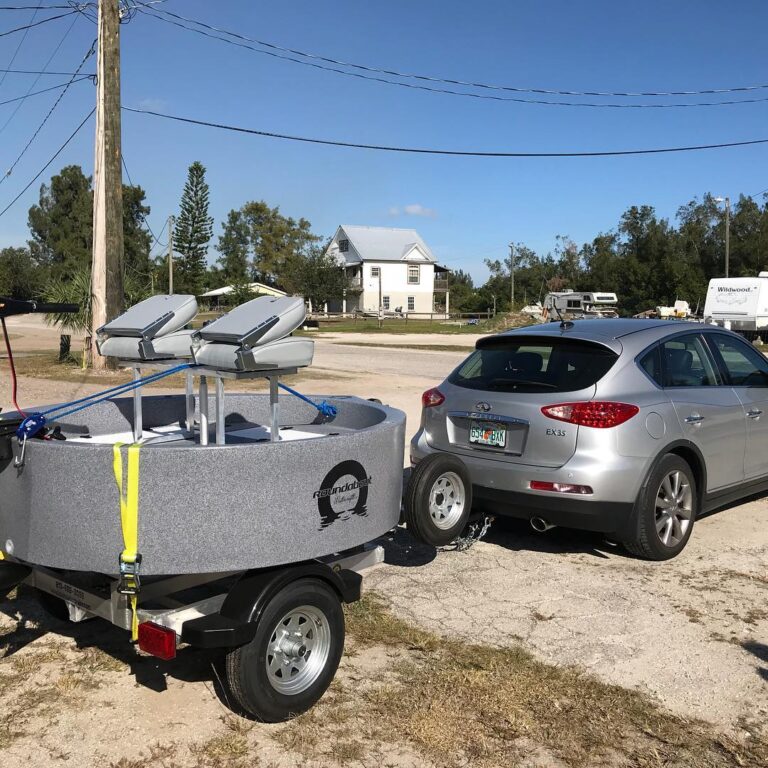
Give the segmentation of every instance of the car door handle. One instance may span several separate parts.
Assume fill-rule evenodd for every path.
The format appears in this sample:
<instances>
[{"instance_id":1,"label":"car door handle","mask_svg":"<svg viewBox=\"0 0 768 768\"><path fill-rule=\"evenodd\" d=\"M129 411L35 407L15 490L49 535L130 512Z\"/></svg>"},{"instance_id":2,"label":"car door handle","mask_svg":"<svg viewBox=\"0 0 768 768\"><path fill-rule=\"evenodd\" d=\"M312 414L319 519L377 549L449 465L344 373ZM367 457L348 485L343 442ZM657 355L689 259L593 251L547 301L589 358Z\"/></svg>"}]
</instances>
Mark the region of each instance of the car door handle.
<instances>
[{"instance_id":1,"label":"car door handle","mask_svg":"<svg viewBox=\"0 0 768 768\"><path fill-rule=\"evenodd\" d=\"M750 418L755 419L759 418L762 415L763 411L758 409L752 409L747 412L747 416Z\"/></svg>"},{"instance_id":2,"label":"car door handle","mask_svg":"<svg viewBox=\"0 0 768 768\"><path fill-rule=\"evenodd\" d=\"M698 414L692 414L685 418L685 422L689 424L699 424L706 418Z\"/></svg>"}]
</instances>

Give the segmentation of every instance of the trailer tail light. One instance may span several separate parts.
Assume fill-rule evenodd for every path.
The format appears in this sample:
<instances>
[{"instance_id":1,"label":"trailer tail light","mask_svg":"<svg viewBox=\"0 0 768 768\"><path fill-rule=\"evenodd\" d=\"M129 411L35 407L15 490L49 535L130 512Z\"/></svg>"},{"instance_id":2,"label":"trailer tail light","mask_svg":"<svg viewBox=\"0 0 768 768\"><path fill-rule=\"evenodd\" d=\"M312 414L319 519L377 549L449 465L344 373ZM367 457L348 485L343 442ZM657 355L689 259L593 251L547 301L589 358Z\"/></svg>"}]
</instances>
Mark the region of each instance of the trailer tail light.
<instances>
[{"instance_id":1,"label":"trailer tail light","mask_svg":"<svg viewBox=\"0 0 768 768\"><path fill-rule=\"evenodd\" d=\"M444 396L437 388L433 388L426 391L422 394L422 408L428 408L438 406L442 404L445 400Z\"/></svg>"},{"instance_id":2,"label":"trailer tail light","mask_svg":"<svg viewBox=\"0 0 768 768\"><path fill-rule=\"evenodd\" d=\"M617 426L627 421L639 412L639 406L620 402L600 401L588 401L586 402L563 403L542 407L541 412L546 416L553 419L582 426L597 428L608 428Z\"/></svg>"},{"instance_id":3,"label":"trailer tail light","mask_svg":"<svg viewBox=\"0 0 768 768\"><path fill-rule=\"evenodd\" d=\"M593 493L593 489L589 486L565 483L552 482L532 480L530 483L531 490L546 491L563 493L581 495L589 495Z\"/></svg>"},{"instance_id":4,"label":"trailer tail light","mask_svg":"<svg viewBox=\"0 0 768 768\"><path fill-rule=\"evenodd\" d=\"M153 622L144 622L138 625L138 645L141 650L151 655L166 661L170 660L176 657L176 644L177 636L174 630L161 626Z\"/></svg>"}]
</instances>

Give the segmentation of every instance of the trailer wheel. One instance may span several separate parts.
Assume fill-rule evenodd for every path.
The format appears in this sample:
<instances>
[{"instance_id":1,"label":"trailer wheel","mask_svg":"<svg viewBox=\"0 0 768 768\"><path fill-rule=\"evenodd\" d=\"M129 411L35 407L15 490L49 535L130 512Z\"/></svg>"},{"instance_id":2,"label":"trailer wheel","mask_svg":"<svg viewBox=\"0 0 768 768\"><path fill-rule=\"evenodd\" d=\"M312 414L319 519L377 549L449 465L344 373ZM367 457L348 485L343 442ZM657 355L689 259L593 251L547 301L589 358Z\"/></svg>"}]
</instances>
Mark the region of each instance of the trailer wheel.
<instances>
[{"instance_id":1,"label":"trailer wheel","mask_svg":"<svg viewBox=\"0 0 768 768\"><path fill-rule=\"evenodd\" d=\"M468 472L463 462L452 454L432 454L421 461L413 468L406 490L404 502L404 517L408 529L419 541L434 546L448 545L458 537L466 526L472 505L472 487Z\"/></svg>"},{"instance_id":2,"label":"trailer wheel","mask_svg":"<svg viewBox=\"0 0 768 768\"><path fill-rule=\"evenodd\" d=\"M329 585L316 579L299 579L285 587L271 599L258 621L256 633L252 641L229 652L225 664L228 686L237 702L247 714L262 722L280 722L306 711L318 701L330 684L337 669L344 648L345 624L339 596Z\"/></svg>"}]
</instances>

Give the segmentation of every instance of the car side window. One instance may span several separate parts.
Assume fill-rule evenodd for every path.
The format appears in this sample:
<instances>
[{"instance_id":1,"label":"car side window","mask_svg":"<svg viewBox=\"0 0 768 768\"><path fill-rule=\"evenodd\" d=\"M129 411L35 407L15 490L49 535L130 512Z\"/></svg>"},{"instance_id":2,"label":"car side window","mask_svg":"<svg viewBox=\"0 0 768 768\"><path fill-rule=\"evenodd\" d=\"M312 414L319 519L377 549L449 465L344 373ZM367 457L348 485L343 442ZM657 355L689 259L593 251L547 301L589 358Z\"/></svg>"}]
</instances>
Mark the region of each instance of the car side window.
<instances>
[{"instance_id":1,"label":"car side window","mask_svg":"<svg viewBox=\"0 0 768 768\"><path fill-rule=\"evenodd\" d=\"M768 360L757 350L747 343L723 334L712 334L711 342L719 354L729 378L730 382L733 386L768 386Z\"/></svg>"},{"instance_id":2,"label":"car side window","mask_svg":"<svg viewBox=\"0 0 768 768\"><path fill-rule=\"evenodd\" d=\"M639 359L638 363L640 367L654 382L660 386L664 386L664 380L661 365L660 350L658 346L655 346L649 350Z\"/></svg>"},{"instance_id":3,"label":"car side window","mask_svg":"<svg viewBox=\"0 0 768 768\"><path fill-rule=\"evenodd\" d=\"M697 334L689 334L666 340L660 345L664 387L691 387L714 386L719 383L714 363L701 337Z\"/></svg>"}]
</instances>

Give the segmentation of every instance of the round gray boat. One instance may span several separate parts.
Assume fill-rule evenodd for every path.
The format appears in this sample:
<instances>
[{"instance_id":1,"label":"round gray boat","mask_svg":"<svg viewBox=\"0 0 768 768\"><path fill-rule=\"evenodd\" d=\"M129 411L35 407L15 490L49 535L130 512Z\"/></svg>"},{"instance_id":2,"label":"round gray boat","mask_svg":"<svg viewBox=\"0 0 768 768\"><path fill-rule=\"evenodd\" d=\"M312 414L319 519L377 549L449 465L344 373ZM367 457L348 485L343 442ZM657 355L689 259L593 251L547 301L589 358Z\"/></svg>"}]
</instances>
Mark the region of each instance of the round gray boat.
<instances>
[{"instance_id":1,"label":"round gray boat","mask_svg":"<svg viewBox=\"0 0 768 768\"><path fill-rule=\"evenodd\" d=\"M224 418L225 438L222 444L201 445L200 435L184 429L188 404L184 395L143 397L143 428L138 467L138 547L143 575L229 572L299 562L355 548L387 532L399 522L406 417L401 411L354 397L327 397L337 410L336 416L320 416L315 408L293 397L280 397L279 441L270 435L270 395L226 393ZM123 545L120 496L115 475L115 443L132 443L133 398L117 398L100 403L61 424L62 440L27 440L23 466L14 467L14 456L0 460L0 549L17 560L50 568L116 574ZM14 439L13 452L17 460L20 449Z\"/></svg>"}]
</instances>

